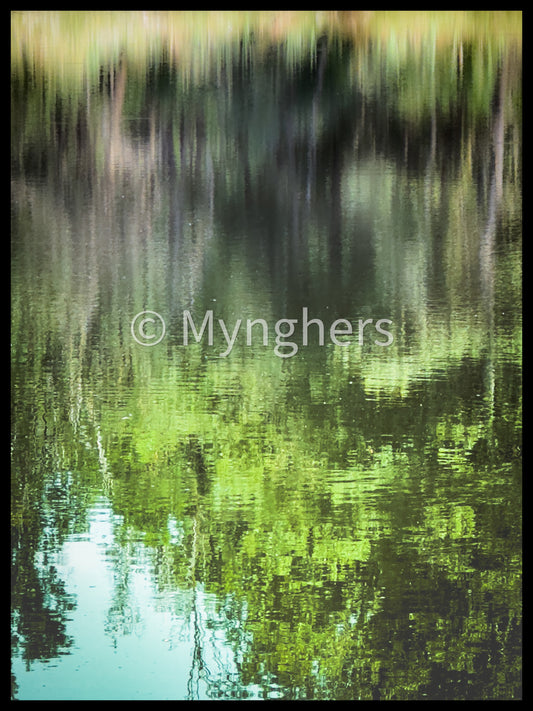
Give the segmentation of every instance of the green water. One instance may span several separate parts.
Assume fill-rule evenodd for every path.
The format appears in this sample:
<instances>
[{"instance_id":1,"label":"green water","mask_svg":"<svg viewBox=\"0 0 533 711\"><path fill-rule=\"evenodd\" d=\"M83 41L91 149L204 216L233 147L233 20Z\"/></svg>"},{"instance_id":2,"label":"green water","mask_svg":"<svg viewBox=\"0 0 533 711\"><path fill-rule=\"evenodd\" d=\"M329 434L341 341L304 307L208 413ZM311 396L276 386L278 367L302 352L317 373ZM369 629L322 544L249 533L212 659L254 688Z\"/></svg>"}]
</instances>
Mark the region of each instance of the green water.
<instances>
[{"instance_id":1,"label":"green water","mask_svg":"<svg viewBox=\"0 0 533 711\"><path fill-rule=\"evenodd\" d=\"M11 379L12 680L17 699L350 699L521 699L521 428L522 422L521 13L12 13L12 112Z\"/></svg>"}]
</instances>

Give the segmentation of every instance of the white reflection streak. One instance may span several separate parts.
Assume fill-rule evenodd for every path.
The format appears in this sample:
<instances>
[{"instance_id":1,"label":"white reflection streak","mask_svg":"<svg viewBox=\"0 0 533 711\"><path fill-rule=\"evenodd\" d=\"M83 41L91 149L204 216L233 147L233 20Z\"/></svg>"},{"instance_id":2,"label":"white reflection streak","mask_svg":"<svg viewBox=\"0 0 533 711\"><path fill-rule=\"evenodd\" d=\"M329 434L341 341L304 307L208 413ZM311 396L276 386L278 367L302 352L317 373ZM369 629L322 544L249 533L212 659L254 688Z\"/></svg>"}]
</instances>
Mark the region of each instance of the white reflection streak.
<instances>
[{"instance_id":1,"label":"white reflection streak","mask_svg":"<svg viewBox=\"0 0 533 711\"><path fill-rule=\"evenodd\" d=\"M96 425L96 440L98 452L98 458L100 466L100 471L102 475L104 489L107 493L112 487L112 478L110 473L108 461L102 441L100 426Z\"/></svg>"}]
</instances>

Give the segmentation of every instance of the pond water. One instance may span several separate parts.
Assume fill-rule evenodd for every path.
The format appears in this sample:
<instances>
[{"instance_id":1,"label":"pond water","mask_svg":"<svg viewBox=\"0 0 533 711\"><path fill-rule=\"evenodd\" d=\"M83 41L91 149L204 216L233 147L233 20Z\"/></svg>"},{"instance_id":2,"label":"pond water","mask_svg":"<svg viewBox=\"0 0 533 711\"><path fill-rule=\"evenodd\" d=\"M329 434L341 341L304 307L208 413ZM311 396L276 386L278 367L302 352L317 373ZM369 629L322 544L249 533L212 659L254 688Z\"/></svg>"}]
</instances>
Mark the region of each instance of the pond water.
<instances>
[{"instance_id":1,"label":"pond water","mask_svg":"<svg viewBox=\"0 0 533 711\"><path fill-rule=\"evenodd\" d=\"M522 226L521 13L239 12L12 12L11 481L12 581L12 687L16 699L299 699L318 700L521 699L521 624Z\"/></svg>"}]
</instances>

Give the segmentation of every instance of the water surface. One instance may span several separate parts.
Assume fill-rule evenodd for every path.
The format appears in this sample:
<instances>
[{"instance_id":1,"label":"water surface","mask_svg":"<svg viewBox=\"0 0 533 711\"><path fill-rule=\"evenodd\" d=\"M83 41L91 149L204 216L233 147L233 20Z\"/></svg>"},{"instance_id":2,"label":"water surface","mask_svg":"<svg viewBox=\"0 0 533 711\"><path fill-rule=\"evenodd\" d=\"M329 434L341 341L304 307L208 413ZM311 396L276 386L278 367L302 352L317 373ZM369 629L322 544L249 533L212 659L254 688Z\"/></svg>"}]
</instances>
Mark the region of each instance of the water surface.
<instances>
[{"instance_id":1,"label":"water surface","mask_svg":"<svg viewBox=\"0 0 533 711\"><path fill-rule=\"evenodd\" d=\"M334 12L90 13L34 12L12 13L12 479L12 692L17 699L516 699L521 697L521 13L338 13ZM158 316L132 332L135 315L155 311Z\"/></svg>"}]
</instances>

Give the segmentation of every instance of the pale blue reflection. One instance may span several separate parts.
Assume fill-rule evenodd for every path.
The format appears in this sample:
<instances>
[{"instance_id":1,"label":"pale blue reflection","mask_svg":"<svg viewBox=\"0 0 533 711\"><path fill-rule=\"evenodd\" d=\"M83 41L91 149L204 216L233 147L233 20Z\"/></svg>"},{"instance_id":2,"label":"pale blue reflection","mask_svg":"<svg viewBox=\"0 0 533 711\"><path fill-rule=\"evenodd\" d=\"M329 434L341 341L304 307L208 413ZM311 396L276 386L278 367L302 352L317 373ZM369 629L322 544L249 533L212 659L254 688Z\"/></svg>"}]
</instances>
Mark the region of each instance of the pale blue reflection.
<instances>
[{"instance_id":1,"label":"pale blue reflection","mask_svg":"<svg viewBox=\"0 0 533 711\"><path fill-rule=\"evenodd\" d=\"M20 683L20 700L126 700L145 699L164 700L205 699L224 694L224 686L238 682L238 667L235 651L227 642L225 629L230 625L240 626L239 620L228 620L227 609L215 595L206 593L201 585L189 590L171 589L158 591L150 564L155 551L138 540L120 544L116 541L117 527L122 525L122 517L115 515L107 499L101 497L89 513L88 533L71 535L56 553L38 555L38 568L54 568L58 579L65 582L65 593L76 602L67 621L67 634L75 631L75 646L52 660L36 660L27 663L20 657L13 659L13 671ZM179 529L179 523L173 520L168 525L176 534ZM250 689L247 698L254 694Z\"/></svg>"}]
</instances>

